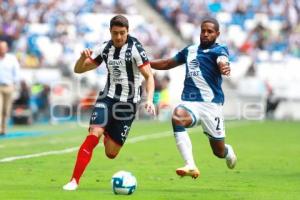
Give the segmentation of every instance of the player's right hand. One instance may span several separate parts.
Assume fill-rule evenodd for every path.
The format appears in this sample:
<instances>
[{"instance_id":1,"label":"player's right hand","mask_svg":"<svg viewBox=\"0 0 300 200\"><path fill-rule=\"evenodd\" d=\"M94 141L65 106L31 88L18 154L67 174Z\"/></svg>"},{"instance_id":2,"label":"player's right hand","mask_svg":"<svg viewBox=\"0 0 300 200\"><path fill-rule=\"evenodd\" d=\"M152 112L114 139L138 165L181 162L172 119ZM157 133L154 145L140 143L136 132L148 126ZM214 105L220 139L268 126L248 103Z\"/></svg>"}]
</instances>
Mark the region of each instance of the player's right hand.
<instances>
[{"instance_id":1,"label":"player's right hand","mask_svg":"<svg viewBox=\"0 0 300 200\"><path fill-rule=\"evenodd\" d=\"M91 57L93 51L92 50L87 48L88 49L84 49L81 53L81 57L83 58L87 58Z\"/></svg>"},{"instance_id":2,"label":"player's right hand","mask_svg":"<svg viewBox=\"0 0 300 200\"><path fill-rule=\"evenodd\" d=\"M221 63L220 62L219 67L220 71L222 75L229 76L231 71L230 66L226 63L227 64Z\"/></svg>"}]
</instances>

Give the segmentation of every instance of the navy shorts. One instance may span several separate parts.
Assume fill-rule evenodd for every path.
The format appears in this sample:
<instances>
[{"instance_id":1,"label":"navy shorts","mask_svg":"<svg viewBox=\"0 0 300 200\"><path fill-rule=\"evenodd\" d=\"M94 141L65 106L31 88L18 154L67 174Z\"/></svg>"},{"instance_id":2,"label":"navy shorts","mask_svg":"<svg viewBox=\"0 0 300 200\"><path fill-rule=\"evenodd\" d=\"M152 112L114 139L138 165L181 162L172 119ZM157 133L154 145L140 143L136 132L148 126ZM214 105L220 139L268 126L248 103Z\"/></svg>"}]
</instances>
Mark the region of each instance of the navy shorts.
<instances>
[{"instance_id":1,"label":"navy shorts","mask_svg":"<svg viewBox=\"0 0 300 200\"><path fill-rule=\"evenodd\" d=\"M120 145L124 144L129 132L132 123L135 117L136 109L136 104L129 102L120 102L108 97L97 100L94 106L92 114L90 120L90 127L101 127L105 129L105 135L107 135L115 142Z\"/></svg>"}]
</instances>

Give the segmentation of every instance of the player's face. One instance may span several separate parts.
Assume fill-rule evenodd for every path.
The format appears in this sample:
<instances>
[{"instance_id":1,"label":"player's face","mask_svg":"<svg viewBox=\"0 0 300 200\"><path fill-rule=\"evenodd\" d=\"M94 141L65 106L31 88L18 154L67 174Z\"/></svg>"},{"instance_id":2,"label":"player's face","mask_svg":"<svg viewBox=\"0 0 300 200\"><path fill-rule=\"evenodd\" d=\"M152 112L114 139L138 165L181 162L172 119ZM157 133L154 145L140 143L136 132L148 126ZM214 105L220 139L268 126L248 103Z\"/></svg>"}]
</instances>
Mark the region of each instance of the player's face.
<instances>
[{"instance_id":1,"label":"player's face","mask_svg":"<svg viewBox=\"0 0 300 200\"><path fill-rule=\"evenodd\" d=\"M118 48L122 47L126 42L127 40L128 35L128 31L127 27L117 26L113 26L110 30L111 36L112 42L113 40L113 45Z\"/></svg>"},{"instance_id":2,"label":"player's face","mask_svg":"<svg viewBox=\"0 0 300 200\"><path fill-rule=\"evenodd\" d=\"M214 23L206 22L201 25L201 29L200 38L201 46L204 47L208 48L210 46L215 43L216 40L220 33L219 31L216 31Z\"/></svg>"}]
</instances>

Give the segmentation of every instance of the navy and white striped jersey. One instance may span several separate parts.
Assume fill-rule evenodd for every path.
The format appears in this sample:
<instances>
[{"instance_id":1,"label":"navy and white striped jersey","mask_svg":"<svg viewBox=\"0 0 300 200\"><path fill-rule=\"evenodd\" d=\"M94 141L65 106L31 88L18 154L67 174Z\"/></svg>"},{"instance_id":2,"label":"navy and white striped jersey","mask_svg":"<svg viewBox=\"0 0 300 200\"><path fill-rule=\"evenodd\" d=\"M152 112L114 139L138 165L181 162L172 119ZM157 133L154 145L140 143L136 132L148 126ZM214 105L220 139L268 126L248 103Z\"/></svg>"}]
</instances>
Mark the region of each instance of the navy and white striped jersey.
<instances>
[{"instance_id":1,"label":"navy and white striped jersey","mask_svg":"<svg viewBox=\"0 0 300 200\"><path fill-rule=\"evenodd\" d=\"M181 51L176 54L174 58L177 62L181 63L185 63L186 69L186 74L184 83L184 87L181 98L186 101L190 101L211 102L223 104L224 102L224 96L223 91L221 86L222 82L222 77L218 67L217 62L218 57L222 56L229 57L228 49L225 45L221 45L216 43L207 49L203 49L198 45L192 45L185 48Z\"/></svg>"},{"instance_id":2,"label":"navy and white striped jersey","mask_svg":"<svg viewBox=\"0 0 300 200\"><path fill-rule=\"evenodd\" d=\"M134 37L128 36L127 42L120 48L114 48L112 40L107 41L102 44L95 47L91 57L95 62L99 64L103 61L106 63L108 73L107 82L104 91L107 95L109 97L119 101L126 102L131 102L136 103L141 100L141 92L142 75L139 70L139 68L144 66L149 63L148 58L144 49L140 42Z\"/></svg>"}]
</instances>

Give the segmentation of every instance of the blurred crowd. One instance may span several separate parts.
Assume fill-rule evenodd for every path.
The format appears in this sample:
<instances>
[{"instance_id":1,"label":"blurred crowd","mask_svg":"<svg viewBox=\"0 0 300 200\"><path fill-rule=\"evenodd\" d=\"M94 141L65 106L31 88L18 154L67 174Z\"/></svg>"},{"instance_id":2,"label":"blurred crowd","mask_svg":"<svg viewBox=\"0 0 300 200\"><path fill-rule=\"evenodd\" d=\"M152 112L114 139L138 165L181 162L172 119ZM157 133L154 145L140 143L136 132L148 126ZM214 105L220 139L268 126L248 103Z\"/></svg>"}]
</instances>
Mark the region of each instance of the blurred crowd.
<instances>
[{"instance_id":1,"label":"blurred crowd","mask_svg":"<svg viewBox=\"0 0 300 200\"><path fill-rule=\"evenodd\" d=\"M108 28L99 22L95 21L89 22L93 27L87 26L87 22L81 19L86 14L105 14L118 13L134 15L138 13L135 4L135 0L119 1L121 0L0 0L0 38L7 41L11 50L16 53L22 67L28 68L55 67L61 69L66 75L69 67L82 49L93 45L104 40L104 32L108 32ZM145 46L150 48L154 48L152 57L157 57L165 54L168 49L165 47L171 44L167 37L163 37L161 33L151 22L141 23L134 29L130 31L133 35L140 39ZM94 26L97 29L98 26L102 31L95 37L86 37L86 35L91 33Z\"/></svg>"},{"instance_id":2,"label":"blurred crowd","mask_svg":"<svg viewBox=\"0 0 300 200\"><path fill-rule=\"evenodd\" d=\"M26 110L31 112L31 118L26 118L29 122L36 121L49 120L50 112L49 107L51 103L50 90L52 79L59 80L63 77L75 78L72 69L73 65L81 50L92 46L109 38L108 23L111 17L116 13L128 14L130 23L130 34L138 38L146 48L150 59L166 57L173 53L175 48L171 40L159 30L154 22L147 21L137 9L136 0L128 0L124 1L118 0L0 0L0 40L6 40L11 52L17 56L22 69L44 69L49 70L33 76L30 70L23 71L23 76L26 80L21 82L14 106L13 116L26 116ZM200 26L201 19L205 16L212 15L219 20L221 27L220 43L225 42L229 47L232 62L242 55L250 56L253 67L258 61L273 60L280 60L292 57L300 59L300 1L296 0L155 0L147 0L151 5L164 16L184 40L188 43L199 42ZM158 110L168 108L170 100L168 90L168 85L172 77L156 75L156 95L154 100ZM93 82L100 81L99 76L104 76L105 72L104 68L99 68L94 76L82 77L82 81ZM79 102L91 101L88 93L82 98L73 97ZM94 85L90 84L88 89L95 96ZM61 96L58 88L56 96ZM49 69L55 69L51 73ZM60 71L58 75L54 71Z\"/></svg>"},{"instance_id":3,"label":"blurred crowd","mask_svg":"<svg viewBox=\"0 0 300 200\"><path fill-rule=\"evenodd\" d=\"M55 109L50 109L50 104L53 104L53 97L64 97L59 90L52 91L53 84L53 80L59 81L63 78L68 78L69 83L74 79L73 66L76 59L84 48L88 48L93 46L110 38L108 22L115 13L128 14L130 23L130 34L139 39L146 49L150 58L158 58L163 57L171 51L172 44L168 37L163 35L162 33L153 23L146 20L137 9L136 4L136 0L128 0L124 1L118 0L0 0L0 40L4 40L8 43L9 49L18 59L22 70L20 82L13 106L12 117L14 123L25 123L29 124L38 121L49 121L51 112L56 112ZM68 94L70 99L79 99L69 104L79 103L89 97L89 93L77 98L75 94ZM57 116L64 115L64 110L69 110L57 106L57 114L53 113L51 114ZM93 73L98 75L97 81L99 81L99 76L105 76L105 70L102 68ZM89 87L94 92L92 84L86 87L89 92ZM96 76L89 75L88 80Z\"/></svg>"},{"instance_id":4,"label":"blurred crowd","mask_svg":"<svg viewBox=\"0 0 300 200\"><path fill-rule=\"evenodd\" d=\"M204 16L211 15L215 16L220 22L221 26L221 35L220 40L228 44L232 52L233 60L240 54L246 54L250 55L257 61L271 58L282 59L287 55L300 58L300 1L298 0L183 0L148 0L176 29L186 41L195 42L199 41L199 34L200 30L199 23Z\"/></svg>"}]
</instances>

